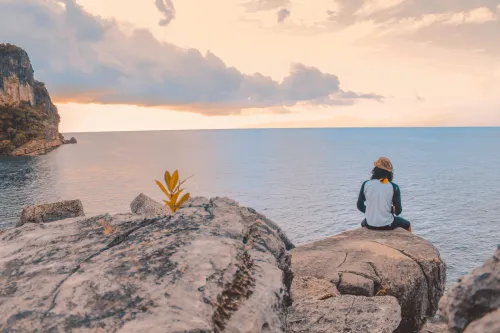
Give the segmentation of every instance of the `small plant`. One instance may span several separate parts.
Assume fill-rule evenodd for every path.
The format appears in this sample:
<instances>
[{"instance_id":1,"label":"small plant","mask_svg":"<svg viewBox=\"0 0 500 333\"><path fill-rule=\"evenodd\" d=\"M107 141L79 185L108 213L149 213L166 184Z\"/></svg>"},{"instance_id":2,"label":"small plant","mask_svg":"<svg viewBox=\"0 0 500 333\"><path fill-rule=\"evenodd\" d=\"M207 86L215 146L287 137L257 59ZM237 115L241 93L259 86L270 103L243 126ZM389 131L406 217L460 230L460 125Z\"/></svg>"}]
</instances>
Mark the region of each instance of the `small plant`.
<instances>
[{"instance_id":1,"label":"small plant","mask_svg":"<svg viewBox=\"0 0 500 333\"><path fill-rule=\"evenodd\" d=\"M110 235L111 234L115 231L113 227L112 227L110 222L103 219L98 223L104 228L104 232L106 235Z\"/></svg>"},{"instance_id":2,"label":"small plant","mask_svg":"<svg viewBox=\"0 0 500 333\"><path fill-rule=\"evenodd\" d=\"M186 193L179 199L180 194L185 190L180 187L186 182L188 178L182 181L179 180L179 174L178 170L175 170L172 175L167 169L164 176L166 187L160 181L156 180L157 184L164 193L167 196L168 200L163 200L166 206L170 208L172 212L176 212L190 197L190 193Z\"/></svg>"}]
</instances>

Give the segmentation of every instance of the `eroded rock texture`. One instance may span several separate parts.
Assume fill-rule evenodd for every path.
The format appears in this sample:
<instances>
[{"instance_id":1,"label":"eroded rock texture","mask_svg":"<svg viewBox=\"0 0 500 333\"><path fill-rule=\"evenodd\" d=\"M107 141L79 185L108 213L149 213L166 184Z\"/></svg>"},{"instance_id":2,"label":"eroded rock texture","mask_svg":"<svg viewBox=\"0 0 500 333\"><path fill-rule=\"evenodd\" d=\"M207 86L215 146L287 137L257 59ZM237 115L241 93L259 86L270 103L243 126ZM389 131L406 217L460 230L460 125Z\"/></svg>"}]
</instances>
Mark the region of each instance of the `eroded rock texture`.
<instances>
[{"instance_id":1,"label":"eroded rock texture","mask_svg":"<svg viewBox=\"0 0 500 333\"><path fill-rule=\"evenodd\" d=\"M392 333L399 326L401 319L401 311L397 299L391 296L383 297L369 297L349 295L340 295L334 284L329 281L312 277L295 276L291 287L292 305L289 309L287 332L292 333L341 333L345 332L368 333Z\"/></svg>"},{"instance_id":2,"label":"eroded rock texture","mask_svg":"<svg viewBox=\"0 0 500 333\"><path fill-rule=\"evenodd\" d=\"M30 206L26 207L22 210L20 219L16 225L18 227L28 223L36 223L51 222L76 217L85 216L82 202L79 200L67 200L53 203Z\"/></svg>"},{"instance_id":3,"label":"eroded rock texture","mask_svg":"<svg viewBox=\"0 0 500 333\"><path fill-rule=\"evenodd\" d=\"M500 332L500 313L498 309L500 308L500 247L498 247L494 255L481 266L459 280L441 300L439 305L440 309L440 315L446 319L450 332L457 333L465 332L472 333Z\"/></svg>"},{"instance_id":4,"label":"eroded rock texture","mask_svg":"<svg viewBox=\"0 0 500 333\"><path fill-rule=\"evenodd\" d=\"M167 206L163 205L156 201L141 193L134 199L130 205L131 211L136 214L143 215L150 217L159 216L165 216L170 214L171 210Z\"/></svg>"},{"instance_id":5,"label":"eroded rock texture","mask_svg":"<svg viewBox=\"0 0 500 333\"><path fill-rule=\"evenodd\" d=\"M388 305L392 304L387 296L393 296L401 307L401 321L395 332L408 333L417 332L425 323L427 317L432 317L436 312L439 300L445 288L446 270L438 251L433 245L419 237L402 229L390 231L374 231L362 228L299 247L292 251L292 268L295 276L312 277L332 283L343 297L350 295L364 296L358 302L372 302L382 318L390 319L395 310ZM395 322L374 326L382 332L387 331ZM361 306L359 313L364 313ZM333 299L327 302L338 302ZM353 333L356 328L350 328Z\"/></svg>"},{"instance_id":6,"label":"eroded rock texture","mask_svg":"<svg viewBox=\"0 0 500 333\"><path fill-rule=\"evenodd\" d=\"M0 332L265 332L283 332L291 277L290 256L278 230L270 226L251 210L239 206L234 201L219 198L211 200L198 198L174 215L152 218L131 214L72 219L50 223L30 224L0 233Z\"/></svg>"}]
</instances>

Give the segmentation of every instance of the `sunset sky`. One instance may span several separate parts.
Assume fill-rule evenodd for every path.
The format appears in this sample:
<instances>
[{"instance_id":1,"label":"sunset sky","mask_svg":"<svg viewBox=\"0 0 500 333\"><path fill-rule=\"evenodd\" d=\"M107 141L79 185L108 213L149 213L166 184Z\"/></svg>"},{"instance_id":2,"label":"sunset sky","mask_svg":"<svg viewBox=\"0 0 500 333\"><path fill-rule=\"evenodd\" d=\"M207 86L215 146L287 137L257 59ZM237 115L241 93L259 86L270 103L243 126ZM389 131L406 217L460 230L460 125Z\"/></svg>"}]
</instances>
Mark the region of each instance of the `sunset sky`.
<instances>
[{"instance_id":1,"label":"sunset sky","mask_svg":"<svg viewBox=\"0 0 500 333\"><path fill-rule=\"evenodd\" d=\"M500 0L158 0L0 0L0 42L9 42L25 49L29 54L38 80L45 82L62 118L60 132L135 130L272 127L454 126L500 126Z\"/></svg>"}]
</instances>

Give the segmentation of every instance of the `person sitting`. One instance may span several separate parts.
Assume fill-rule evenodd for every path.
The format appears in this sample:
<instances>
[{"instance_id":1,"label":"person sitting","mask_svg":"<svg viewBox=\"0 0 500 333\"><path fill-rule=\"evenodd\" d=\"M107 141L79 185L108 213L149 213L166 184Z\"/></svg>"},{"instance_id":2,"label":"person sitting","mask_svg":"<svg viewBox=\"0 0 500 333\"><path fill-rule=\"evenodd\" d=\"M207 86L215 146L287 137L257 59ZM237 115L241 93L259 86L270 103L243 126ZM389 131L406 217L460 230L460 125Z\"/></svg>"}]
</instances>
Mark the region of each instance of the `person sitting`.
<instances>
[{"instance_id":1,"label":"person sitting","mask_svg":"<svg viewBox=\"0 0 500 333\"><path fill-rule=\"evenodd\" d=\"M392 182L393 178L393 167L391 161L385 157L381 157L375 161L371 179L366 181L362 184L357 203L357 207L361 212L365 213L365 218L362 222L361 226L373 230L392 230L401 227L411 232L411 226L410 222L398 216L402 213L401 193L398 185Z\"/></svg>"}]
</instances>

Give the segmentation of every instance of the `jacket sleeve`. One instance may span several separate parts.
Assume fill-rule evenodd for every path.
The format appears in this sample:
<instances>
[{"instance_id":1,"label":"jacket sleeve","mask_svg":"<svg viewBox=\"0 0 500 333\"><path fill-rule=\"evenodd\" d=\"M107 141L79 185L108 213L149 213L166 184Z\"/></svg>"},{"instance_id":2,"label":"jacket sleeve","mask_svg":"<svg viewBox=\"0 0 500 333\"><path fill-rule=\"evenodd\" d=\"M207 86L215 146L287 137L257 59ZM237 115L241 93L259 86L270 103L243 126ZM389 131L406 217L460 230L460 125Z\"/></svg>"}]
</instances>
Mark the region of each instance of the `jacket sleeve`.
<instances>
[{"instance_id":1,"label":"jacket sleeve","mask_svg":"<svg viewBox=\"0 0 500 333\"><path fill-rule=\"evenodd\" d=\"M393 184L394 189L393 204L395 210L394 212L396 216L398 216L402 213L402 209L401 194L399 186L395 184Z\"/></svg>"},{"instance_id":2,"label":"jacket sleeve","mask_svg":"<svg viewBox=\"0 0 500 333\"><path fill-rule=\"evenodd\" d=\"M357 206L358 210L364 213L365 213L366 209L365 202L366 200L364 192L364 188L366 183L366 180L362 185L359 194L357 202Z\"/></svg>"}]
</instances>

